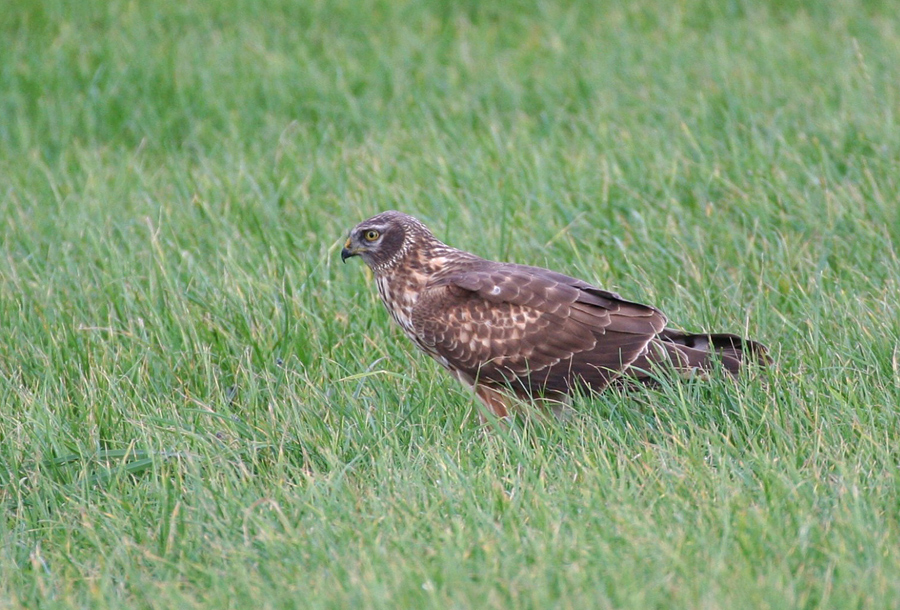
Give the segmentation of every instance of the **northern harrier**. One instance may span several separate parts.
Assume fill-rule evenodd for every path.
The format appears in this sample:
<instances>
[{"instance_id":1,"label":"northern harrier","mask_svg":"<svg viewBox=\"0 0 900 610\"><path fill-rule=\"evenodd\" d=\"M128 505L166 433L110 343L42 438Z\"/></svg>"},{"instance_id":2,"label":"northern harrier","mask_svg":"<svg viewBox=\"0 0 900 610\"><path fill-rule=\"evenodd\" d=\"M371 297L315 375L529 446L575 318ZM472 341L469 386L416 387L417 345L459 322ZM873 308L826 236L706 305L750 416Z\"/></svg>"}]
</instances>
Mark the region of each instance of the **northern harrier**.
<instances>
[{"instance_id":1,"label":"northern harrier","mask_svg":"<svg viewBox=\"0 0 900 610\"><path fill-rule=\"evenodd\" d=\"M490 261L443 244L415 217L389 210L358 224L350 233L341 254L342 260L359 255L374 273L379 293L389 313L416 345L473 390L488 410L500 418L508 415L512 396L528 401L541 400L563 401L578 387L598 392L618 380L651 381L661 372L674 370L683 374L711 370L717 360L728 373L736 374L746 360L767 363L765 346L730 334L694 334L668 328L666 315L653 307L633 302L580 280L542 268Z\"/></svg>"}]
</instances>

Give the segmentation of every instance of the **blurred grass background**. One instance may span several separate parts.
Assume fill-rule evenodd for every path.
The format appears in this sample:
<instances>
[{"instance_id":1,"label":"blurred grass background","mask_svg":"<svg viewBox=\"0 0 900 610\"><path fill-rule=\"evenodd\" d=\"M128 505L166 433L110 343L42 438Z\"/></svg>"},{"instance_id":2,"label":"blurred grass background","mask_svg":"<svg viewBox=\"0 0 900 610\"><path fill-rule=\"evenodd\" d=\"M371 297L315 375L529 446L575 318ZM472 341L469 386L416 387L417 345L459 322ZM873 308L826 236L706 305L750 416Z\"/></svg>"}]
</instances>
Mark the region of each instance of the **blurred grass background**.
<instances>
[{"instance_id":1,"label":"blurred grass background","mask_svg":"<svg viewBox=\"0 0 900 610\"><path fill-rule=\"evenodd\" d=\"M540 2L310 2L225 0L176 2L8 0L0 16L0 496L0 607L510 607L891 608L900 594L898 415L900 400L900 213L898 209L900 14L893 2ZM445 241L488 257L551 267L659 306L684 329L741 332L769 344L779 366L762 377L583 400L576 420L560 426L522 422L510 431L478 428L472 398L396 332L359 265L338 266L337 248L353 223L390 207L416 214Z\"/></svg>"}]
</instances>

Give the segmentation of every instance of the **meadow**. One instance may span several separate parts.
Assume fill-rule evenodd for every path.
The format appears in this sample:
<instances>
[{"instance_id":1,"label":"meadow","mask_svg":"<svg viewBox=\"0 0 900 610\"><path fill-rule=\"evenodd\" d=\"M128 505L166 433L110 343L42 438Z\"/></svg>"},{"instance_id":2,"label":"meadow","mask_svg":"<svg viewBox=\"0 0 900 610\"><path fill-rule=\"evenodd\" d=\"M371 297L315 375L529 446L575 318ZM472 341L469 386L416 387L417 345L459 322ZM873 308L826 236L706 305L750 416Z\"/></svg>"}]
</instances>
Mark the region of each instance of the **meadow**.
<instances>
[{"instance_id":1,"label":"meadow","mask_svg":"<svg viewBox=\"0 0 900 610\"><path fill-rule=\"evenodd\" d=\"M126 1L5 0L0 21L0 608L891 608L900 598L900 14L889 1L637 0L633 2L298 0ZM358 258L340 265L340 246L353 224L386 208L416 214L444 241L487 257L553 268L661 308L681 328L741 333L767 343L777 365L757 374L577 399L577 415L564 424L520 419L508 427L479 426L475 399L396 330Z\"/></svg>"}]
</instances>

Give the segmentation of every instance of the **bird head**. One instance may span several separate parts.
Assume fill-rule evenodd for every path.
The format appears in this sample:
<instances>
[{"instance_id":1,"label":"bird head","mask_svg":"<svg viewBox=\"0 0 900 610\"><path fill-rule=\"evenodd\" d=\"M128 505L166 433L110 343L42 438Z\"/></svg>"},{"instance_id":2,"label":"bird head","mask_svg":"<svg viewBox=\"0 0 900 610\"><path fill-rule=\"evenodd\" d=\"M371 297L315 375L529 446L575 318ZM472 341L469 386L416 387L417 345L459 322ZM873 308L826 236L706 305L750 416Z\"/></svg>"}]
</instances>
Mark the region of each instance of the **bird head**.
<instances>
[{"instance_id":1,"label":"bird head","mask_svg":"<svg viewBox=\"0 0 900 610\"><path fill-rule=\"evenodd\" d=\"M391 267L405 255L409 248L411 232L423 230L430 235L427 229L416 218L394 211L387 211L361 222L351 230L341 252L342 261L355 256L361 256L364 262L375 271Z\"/></svg>"}]
</instances>

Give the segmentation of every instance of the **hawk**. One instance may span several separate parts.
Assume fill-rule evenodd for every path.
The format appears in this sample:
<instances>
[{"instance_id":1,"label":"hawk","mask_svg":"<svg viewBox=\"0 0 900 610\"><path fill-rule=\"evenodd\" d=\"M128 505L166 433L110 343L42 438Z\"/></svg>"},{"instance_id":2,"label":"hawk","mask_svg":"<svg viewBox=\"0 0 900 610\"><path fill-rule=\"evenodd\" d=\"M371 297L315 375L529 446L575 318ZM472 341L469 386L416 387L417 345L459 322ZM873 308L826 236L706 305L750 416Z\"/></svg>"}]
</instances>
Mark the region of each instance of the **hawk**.
<instances>
[{"instance_id":1,"label":"hawk","mask_svg":"<svg viewBox=\"0 0 900 610\"><path fill-rule=\"evenodd\" d=\"M508 416L516 398L526 402L550 402L556 412L576 388L599 392L614 382L652 382L665 370L687 375L713 370L716 361L728 372L736 375L746 362L768 363L765 346L731 334L693 334L667 327L667 317L654 307L630 301L586 282L543 268L491 261L444 244L417 218L395 211L386 211L358 224L350 232L340 255L343 261L358 255L373 271L379 293L389 313L418 348L430 355L466 386L470 386L489 412L500 418Z\"/></svg>"}]
</instances>

